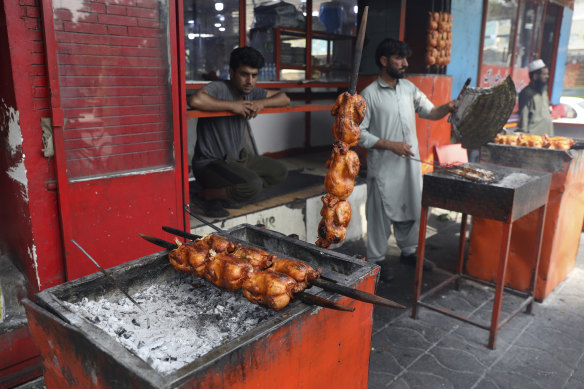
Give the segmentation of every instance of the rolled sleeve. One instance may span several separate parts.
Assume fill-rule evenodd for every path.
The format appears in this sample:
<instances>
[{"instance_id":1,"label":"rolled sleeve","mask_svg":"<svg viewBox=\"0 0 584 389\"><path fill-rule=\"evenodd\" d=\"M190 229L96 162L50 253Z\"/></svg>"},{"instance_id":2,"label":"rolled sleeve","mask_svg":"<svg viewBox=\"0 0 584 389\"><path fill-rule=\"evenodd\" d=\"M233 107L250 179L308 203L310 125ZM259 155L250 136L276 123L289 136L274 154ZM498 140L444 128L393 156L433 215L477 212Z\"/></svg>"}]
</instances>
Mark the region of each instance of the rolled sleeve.
<instances>
[{"instance_id":1,"label":"rolled sleeve","mask_svg":"<svg viewBox=\"0 0 584 389\"><path fill-rule=\"evenodd\" d=\"M415 110L418 115L423 118L427 118L434 107L434 105L426 96L426 95L417 88L415 88L414 101Z\"/></svg>"}]
</instances>

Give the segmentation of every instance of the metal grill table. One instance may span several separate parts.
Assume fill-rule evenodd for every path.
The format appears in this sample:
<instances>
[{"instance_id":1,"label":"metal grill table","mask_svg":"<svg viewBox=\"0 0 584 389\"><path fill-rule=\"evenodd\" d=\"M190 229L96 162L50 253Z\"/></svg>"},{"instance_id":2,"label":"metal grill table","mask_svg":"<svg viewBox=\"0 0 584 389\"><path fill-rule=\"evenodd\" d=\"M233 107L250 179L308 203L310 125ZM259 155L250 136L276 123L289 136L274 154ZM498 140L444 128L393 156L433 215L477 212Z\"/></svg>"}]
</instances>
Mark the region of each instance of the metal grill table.
<instances>
[{"instance_id":1,"label":"metal grill table","mask_svg":"<svg viewBox=\"0 0 584 389\"><path fill-rule=\"evenodd\" d=\"M470 167L492 170L500 179L492 183L478 183L461 178L440 170L424 175L423 182L422 206L414 288L414 301L411 315L415 320L419 306L425 307L489 331L488 347L494 350L498 330L522 309L527 308L528 314L532 312L535 286L540 255L543 232L543 227L551 178L551 174L500 166L480 164L469 164ZM429 207L435 207L462 213L462 217L458 253L457 271L443 282L421 295L425 241ZM494 285L479 279L463 274L465 241L468 215L496 220L503 223L503 231L500 242L498 258L498 270ZM490 325L485 325L421 301L453 281L458 291L463 278L495 287L495 293ZM538 213L538 227L536 232L534 248L534 260L530 285L527 292L516 291L504 287L509 251L509 245L513 222L534 211ZM501 307L504 289L524 297L523 303L504 320L500 322Z\"/></svg>"}]
</instances>

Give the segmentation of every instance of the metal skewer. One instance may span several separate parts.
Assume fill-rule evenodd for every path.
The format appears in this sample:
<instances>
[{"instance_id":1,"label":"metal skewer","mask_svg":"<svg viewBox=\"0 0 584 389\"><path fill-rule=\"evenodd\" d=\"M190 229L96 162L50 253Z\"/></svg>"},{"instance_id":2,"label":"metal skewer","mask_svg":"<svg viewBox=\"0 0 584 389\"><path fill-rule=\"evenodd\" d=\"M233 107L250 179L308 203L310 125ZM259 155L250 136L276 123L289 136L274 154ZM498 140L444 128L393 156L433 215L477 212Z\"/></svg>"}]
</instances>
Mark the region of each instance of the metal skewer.
<instances>
[{"instance_id":1,"label":"metal skewer","mask_svg":"<svg viewBox=\"0 0 584 389\"><path fill-rule=\"evenodd\" d=\"M340 304L306 292L299 292L294 294L294 298L298 299L306 303L336 310L353 312L355 309L354 307L350 307ZM165 241L159 238L149 236L143 234L139 234L142 238L154 244L159 246L170 250L175 249L179 246L170 242Z\"/></svg>"},{"instance_id":2,"label":"metal skewer","mask_svg":"<svg viewBox=\"0 0 584 389\"><path fill-rule=\"evenodd\" d=\"M393 301L377 295L365 292L342 285L336 283L331 279L321 275L320 277L312 281L312 285L317 286L325 290L330 291L361 301L368 303L386 306L387 307L401 309L405 309L404 306ZM200 236L192 234L163 225L162 229L167 232L174 234L181 237L195 240L201 238Z\"/></svg>"},{"instance_id":3,"label":"metal skewer","mask_svg":"<svg viewBox=\"0 0 584 389\"><path fill-rule=\"evenodd\" d=\"M97 261L90 256L85 249L82 248L76 241L72 239L72 243L80 249L99 269L114 285L118 289L134 304L140 309L145 316L147 324L147 328L150 328L150 319L148 313L127 293L109 273L97 263Z\"/></svg>"},{"instance_id":4,"label":"metal skewer","mask_svg":"<svg viewBox=\"0 0 584 389\"><path fill-rule=\"evenodd\" d=\"M352 72L350 76L350 81L349 88L348 92L353 96L356 92L356 87L362 53L364 41L365 32L367 21L368 10L368 6L365 6L364 9L358 34L355 46L355 51L353 61L353 65Z\"/></svg>"}]
</instances>

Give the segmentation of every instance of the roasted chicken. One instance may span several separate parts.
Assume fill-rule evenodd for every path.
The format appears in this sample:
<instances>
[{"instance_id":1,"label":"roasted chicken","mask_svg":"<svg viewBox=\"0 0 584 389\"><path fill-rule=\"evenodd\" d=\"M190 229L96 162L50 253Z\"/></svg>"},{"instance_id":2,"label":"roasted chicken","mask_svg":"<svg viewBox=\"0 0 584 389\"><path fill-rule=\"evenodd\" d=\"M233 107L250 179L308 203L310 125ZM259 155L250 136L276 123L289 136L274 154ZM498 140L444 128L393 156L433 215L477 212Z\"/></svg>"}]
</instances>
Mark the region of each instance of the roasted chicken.
<instances>
[{"instance_id":1,"label":"roasted chicken","mask_svg":"<svg viewBox=\"0 0 584 389\"><path fill-rule=\"evenodd\" d=\"M518 136L517 141L517 145L520 146L527 147L542 148L546 142L545 138L543 136L532 134L526 134L522 133Z\"/></svg>"},{"instance_id":2,"label":"roasted chicken","mask_svg":"<svg viewBox=\"0 0 584 389\"><path fill-rule=\"evenodd\" d=\"M247 261L251 264L253 268L263 270L271 266L273 261L276 259L276 256L258 248L250 246L245 246L235 250L233 253L234 256L238 257Z\"/></svg>"},{"instance_id":3,"label":"roasted chicken","mask_svg":"<svg viewBox=\"0 0 584 389\"><path fill-rule=\"evenodd\" d=\"M199 277L203 277L208 260L215 255L216 251L209 248L209 246L202 240L198 240L189 245L181 244L177 239L176 242L179 247L169 253L169 260L171 264L175 269L197 275Z\"/></svg>"},{"instance_id":4,"label":"roasted chicken","mask_svg":"<svg viewBox=\"0 0 584 389\"><path fill-rule=\"evenodd\" d=\"M552 137L548 139L549 148L552 149L564 150L568 150L576 143L574 139L565 137Z\"/></svg>"},{"instance_id":5,"label":"roasted chicken","mask_svg":"<svg viewBox=\"0 0 584 389\"><path fill-rule=\"evenodd\" d=\"M287 258L278 258L274 255L256 247L245 246L218 235L209 235L204 238L195 241L190 244L182 244L177 240L178 247L169 253L169 261L174 268L180 271L187 272L206 279L214 285L224 290L231 291L242 290L245 297L252 302L277 310L281 309L287 305L294 294L304 291L315 280L320 277L321 271L301 261Z\"/></svg>"},{"instance_id":6,"label":"roasted chicken","mask_svg":"<svg viewBox=\"0 0 584 389\"><path fill-rule=\"evenodd\" d=\"M352 210L348 201L340 199L330 194L327 194L321 198L323 205L320 214L322 218L319 224L318 231L318 239L316 243L318 246L326 248L332 244L341 242L345 239L348 225L351 219L352 214Z\"/></svg>"},{"instance_id":7,"label":"roasted chicken","mask_svg":"<svg viewBox=\"0 0 584 389\"><path fill-rule=\"evenodd\" d=\"M210 258L206 266L204 277L209 281L221 289L231 291L239 290L244 282L254 270L250 263L245 260L226 253L220 253L211 258Z\"/></svg>"},{"instance_id":8,"label":"roasted chicken","mask_svg":"<svg viewBox=\"0 0 584 389\"><path fill-rule=\"evenodd\" d=\"M357 145L361 135L359 125L362 121L364 117L366 109L366 101L358 94L352 95L346 92L338 96L335 104L331 110L331 114L336 117L332 130L333 136L336 140L341 141L348 145L349 147Z\"/></svg>"},{"instance_id":9,"label":"roasted chicken","mask_svg":"<svg viewBox=\"0 0 584 389\"><path fill-rule=\"evenodd\" d=\"M354 181L358 174L360 166L360 162L356 152L349 150L348 146L341 142L336 142L333 147L333 151L325 165L329 170L325 178L324 185L326 192L331 194L343 200L349 197L353 190L354 185Z\"/></svg>"},{"instance_id":10,"label":"roasted chicken","mask_svg":"<svg viewBox=\"0 0 584 389\"><path fill-rule=\"evenodd\" d=\"M286 258L277 258L272 266L269 270L279 273L285 274L293 278L298 283L294 290L295 293L310 287L313 281L320 277L321 273L320 269L315 269L306 263L298 260Z\"/></svg>"},{"instance_id":11,"label":"roasted chicken","mask_svg":"<svg viewBox=\"0 0 584 389\"><path fill-rule=\"evenodd\" d=\"M509 135L501 134L497 134L494 140L494 143L499 144L509 145L513 145L513 146L517 145L517 141L518 135L514 135L510 134Z\"/></svg>"},{"instance_id":12,"label":"roasted chicken","mask_svg":"<svg viewBox=\"0 0 584 389\"><path fill-rule=\"evenodd\" d=\"M252 273L249 278L244 281L242 287L242 293L250 302L268 307L276 310L280 310L289 304L298 285L296 281L291 277L285 274L269 270L265 271L257 272Z\"/></svg>"}]
</instances>

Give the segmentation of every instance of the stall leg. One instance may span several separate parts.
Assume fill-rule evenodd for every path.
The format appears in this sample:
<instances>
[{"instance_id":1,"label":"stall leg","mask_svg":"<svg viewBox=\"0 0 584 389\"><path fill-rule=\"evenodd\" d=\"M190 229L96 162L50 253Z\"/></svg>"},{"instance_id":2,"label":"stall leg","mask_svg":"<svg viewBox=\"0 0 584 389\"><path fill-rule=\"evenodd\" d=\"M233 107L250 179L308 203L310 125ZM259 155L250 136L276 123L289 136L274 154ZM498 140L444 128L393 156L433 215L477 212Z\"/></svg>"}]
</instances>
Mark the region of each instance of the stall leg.
<instances>
[{"instance_id":1,"label":"stall leg","mask_svg":"<svg viewBox=\"0 0 584 389\"><path fill-rule=\"evenodd\" d=\"M428 207L423 206L421 211L420 224L419 237L417 253L417 258L415 274L414 285L414 296L412 308L411 317L415 319L417 316L417 307L421 292L423 269L423 264L425 252L425 241L426 231L428 219Z\"/></svg>"},{"instance_id":2,"label":"stall leg","mask_svg":"<svg viewBox=\"0 0 584 389\"><path fill-rule=\"evenodd\" d=\"M510 239L512 228L512 222L505 222L503 228L500 250L495 293L490 329L488 347L494 350L496 342L496 338L499 327L500 314L504 288L507 263L510 243Z\"/></svg>"},{"instance_id":3,"label":"stall leg","mask_svg":"<svg viewBox=\"0 0 584 389\"><path fill-rule=\"evenodd\" d=\"M457 291L460 290L461 282L461 276L463 271L464 259L464 253L466 240L466 236L467 222L468 216L466 213L462 213L462 218L461 223L459 243L458 254L458 261L457 272L458 276L455 281L455 288Z\"/></svg>"},{"instance_id":4,"label":"stall leg","mask_svg":"<svg viewBox=\"0 0 584 389\"><path fill-rule=\"evenodd\" d=\"M531 314L533 310L533 305L536 285L537 281L539 264L543 239L544 226L547 206L545 203L543 206L539 208L538 221L538 225L536 235L537 239L535 247L536 247L535 263L532 272L532 277L530 281L530 285L528 293L532 301L527 305L526 310L527 313Z\"/></svg>"}]
</instances>

